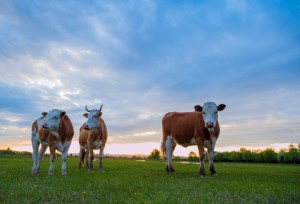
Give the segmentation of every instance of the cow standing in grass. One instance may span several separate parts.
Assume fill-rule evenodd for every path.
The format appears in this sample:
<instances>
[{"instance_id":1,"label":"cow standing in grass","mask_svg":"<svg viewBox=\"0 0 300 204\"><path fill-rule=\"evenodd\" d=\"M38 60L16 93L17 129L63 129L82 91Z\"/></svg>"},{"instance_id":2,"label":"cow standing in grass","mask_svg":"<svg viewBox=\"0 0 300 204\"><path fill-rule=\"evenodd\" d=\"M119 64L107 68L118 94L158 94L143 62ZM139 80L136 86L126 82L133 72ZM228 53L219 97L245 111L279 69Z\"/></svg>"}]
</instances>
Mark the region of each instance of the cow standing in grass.
<instances>
[{"instance_id":1,"label":"cow standing in grass","mask_svg":"<svg viewBox=\"0 0 300 204\"><path fill-rule=\"evenodd\" d=\"M54 173L54 164L56 157L56 150L62 153L61 157L62 159L62 170L61 168L62 175L67 175L66 161L68 153L74 133L73 125L72 125L71 121L67 115L65 111L62 111L57 109L53 109L47 114L45 119L42 125L43 130L42 128L39 132L39 137L42 142L49 145L50 151L50 166L48 171L48 175L52 176ZM48 135L46 138L44 134L45 129L48 130Z\"/></svg>"},{"instance_id":2,"label":"cow standing in grass","mask_svg":"<svg viewBox=\"0 0 300 204\"><path fill-rule=\"evenodd\" d=\"M41 161L46 150L48 146L47 144L42 142L39 138L39 132L41 130L41 133L43 138L47 137L48 135L48 130L42 130L42 125L44 121L47 114L47 112L43 112L41 117L34 121L32 125L31 139L32 145L32 150L33 148L32 154L33 164L32 173L33 175L39 173L40 171L40 169Z\"/></svg>"},{"instance_id":3,"label":"cow standing in grass","mask_svg":"<svg viewBox=\"0 0 300 204\"><path fill-rule=\"evenodd\" d=\"M165 115L162 120L162 127L163 135L161 147L163 153L166 157L167 162L166 167L167 172L173 172L175 171L172 165L172 155L177 143L185 147L193 145L197 145L199 153L200 161L200 175L205 178L205 167L204 169L205 155L204 148L207 148L208 152L210 171L212 175L217 175L215 170L213 161L215 145L219 135L220 131L218 120L218 111L223 111L227 105L221 104L217 106L214 102L206 102L203 106L197 105L194 107L196 111L192 112L186 112L182 113L174 112L170 112Z\"/></svg>"},{"instance_id":4,"label":"cow standing in grass","mask_svg":"<svg viewBox=\"0 0 300 204\"><path fill-rule=\"evenodd\" d=\"M80 159L79 164L79 169L81 168L83 163L84 163L84 158L86 158L86 167L89 171L93 171L94 149L100 149L99 154L99 170L104 171L102 162L103 154L104 150L107 139L107 129L104 120L101 118L102 114L101 110L103 105L101 105L100 109L95 109L89 110L86 105L85 108L88 113L83 114L83 116L87 118L87 122L86 122L81 126L80 131L79 141L80 149L79 155ZM89 158L90 161L88 161L88 156Z\"/></svg>"}]
</instances>

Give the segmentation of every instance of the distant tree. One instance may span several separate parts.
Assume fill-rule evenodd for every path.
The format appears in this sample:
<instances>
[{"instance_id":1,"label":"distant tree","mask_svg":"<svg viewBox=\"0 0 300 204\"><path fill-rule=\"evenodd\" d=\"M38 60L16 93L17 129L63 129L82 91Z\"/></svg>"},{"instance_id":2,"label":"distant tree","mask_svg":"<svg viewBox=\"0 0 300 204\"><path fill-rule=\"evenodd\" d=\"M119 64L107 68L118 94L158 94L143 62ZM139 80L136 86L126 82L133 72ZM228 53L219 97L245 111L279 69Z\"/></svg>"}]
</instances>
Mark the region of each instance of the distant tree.
<instances>
[{"instance_id":1,"label":"distant tree","mask_svg":"<svg viewBox=\"0 0 300 204\"><path fill-rule=\"evenodd\" d=\"M277 155L277 162L280 163L284 163L284 159L286 152L284 149L281 149L279 153Z\"/></svg>"},{"instance_id":2,"label":"distant tree","mask_svg":"<svg viewBox=\"0 0 300 204\"><path fill-rule=\"evenodd\" d=\"M189 153L188 160L191 161L199 161L199 159L196 153L192 151Z\"/></svg>"},{"instance_id":3,"label":"distant tree","mask_svg":"<svg viewBox=\"0 0 300 204\"><path fill-rule=\"evenodd\" d=\"M240 162L241 160L241 153L236 151L232 151L234 152L230 152L229 155L229 161L236 162Z\"/></svg>"},{"instance_id":4,"label":"distant tree","mask_svg":"<svg viewBox=\"0 0 300 204\"><path fill-rule=\"evenodd\" d=\"M262 151L263 161L269 163L273 163L277 161L277 154L273 148L267 148L266 150Z\"/></svg>"},{"instance_id":5,"label":"distant tree","mask_svg":"<svg viewBox=\"0 0 300 204\"><path fill-rule=\"evenodd\" d=\"M251 151L244 148L240 148L241 160L248 163L249 162L253 162L254 160L254 156Z\"/></svg>"},{"instance_id":6,"label":"distant tree","mask_svg":"<svg viewBox=\"0 0 300 204\"><path fill-rule=\"evenodd\" d=\"M227 153L223 152L215 152L214 159L214 161L220 162L224 162L225 160L225 154Z\"/></svg>"},{"instance_id":7,"label":"distant tree","mask_svg":"<svg viewBox=\"0 0 300 204\"><path fill-rule=\"evenodd\" d=\"M300 158L300 154L296 147L292 144L289 145L289 149L288 151L285 155L284 159L286 162L296 164L296 163Z\"/></svg>"},{"instance_id":8,"label":"distant tree","mask_svg":"<svg viewBox=\"0 0 300 204\"><path fill-rule=\"evenodd\" d=\"M252 153L254 158L254 162L260 163L263 162L263 158L262 151L260 150L253 150Z\"/></svg>"},{"instance_id":9,"label":"distant tree","mask_svg":"<svg viewBox=\"0 0 300 204\"><path fill-rule=\"evenodd\" d=\"M157 149L153 149L153 150L148 157L148 159L154 159L158 160L160 157L160 151Z\"/></svg>"}]
</instances>

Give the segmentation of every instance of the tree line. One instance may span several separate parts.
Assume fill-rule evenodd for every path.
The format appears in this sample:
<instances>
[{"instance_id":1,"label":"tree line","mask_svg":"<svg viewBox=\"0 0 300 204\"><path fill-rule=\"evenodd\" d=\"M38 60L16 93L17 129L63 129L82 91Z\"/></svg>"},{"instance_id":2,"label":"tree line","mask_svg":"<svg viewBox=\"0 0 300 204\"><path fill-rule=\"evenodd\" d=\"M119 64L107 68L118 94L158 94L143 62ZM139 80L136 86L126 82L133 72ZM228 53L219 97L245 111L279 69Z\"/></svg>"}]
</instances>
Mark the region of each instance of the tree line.
<instances>
[{"instance_id":1,"label":"tree line","mask_svg":"<svg viewBox=\"0 0 300 204\"><path fill-rule=\"evenodd\" d=\"M289 145L288 149L283 149L277 152L272 148L268 148L264 150L249 150L245 148L240 148L240 151L222 152L215 152L214 161L217 162L234 162L257 163L285 163L300 164L300 143L298 143L298 147L292 144ZM195 152L191 151L187 158L174 157L175 161L176 160L199 161L199 158ZM154 149L147 158L152 159L161 159L161 155L159 149ZM208 158L206 155L206 159Z\"/></svg>"}]
</instances>

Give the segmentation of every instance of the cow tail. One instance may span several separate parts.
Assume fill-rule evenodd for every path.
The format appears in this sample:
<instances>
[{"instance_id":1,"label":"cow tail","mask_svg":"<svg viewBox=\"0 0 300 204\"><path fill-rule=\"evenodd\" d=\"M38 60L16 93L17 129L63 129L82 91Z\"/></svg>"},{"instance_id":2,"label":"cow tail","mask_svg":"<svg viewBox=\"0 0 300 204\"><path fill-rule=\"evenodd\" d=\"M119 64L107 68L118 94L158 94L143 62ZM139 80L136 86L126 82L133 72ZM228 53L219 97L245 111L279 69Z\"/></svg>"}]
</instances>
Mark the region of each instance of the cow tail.
<instances>
[{"instance_id":1,"label":"cow tail","mask_svg":"<svg viewBox=\"0 0 300 204\"><path fill-rule=\"evenodd\" d=\"M87 150L83 150L82 152L81 159L83 165L84 163L85 155Z\"/></svg>"},{"instance_id":2,"label":"cow tail","mask_svg":"<svg viewBox=\"0 0 300 204\"><path fill-rule=\"evenodd\" d=\"M166 144L164 140L161 142L161 156L164 157L166 156Z\"/></svg>"}]
</instances>

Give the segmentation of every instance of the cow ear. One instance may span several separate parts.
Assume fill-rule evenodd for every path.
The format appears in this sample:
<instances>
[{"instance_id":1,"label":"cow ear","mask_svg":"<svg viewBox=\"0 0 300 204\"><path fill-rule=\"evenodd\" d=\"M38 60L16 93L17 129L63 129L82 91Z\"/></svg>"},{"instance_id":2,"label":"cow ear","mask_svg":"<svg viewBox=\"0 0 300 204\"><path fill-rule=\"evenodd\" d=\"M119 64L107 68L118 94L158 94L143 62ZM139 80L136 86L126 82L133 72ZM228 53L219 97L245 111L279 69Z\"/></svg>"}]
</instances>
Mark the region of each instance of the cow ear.
<instances>
[{"instance_id":1,"label":"cow ear","mask_svg":"<svg viewBox=\"0 0 300 204\"><path fill-rule=\"evenodd\" d=\"M225 109L226 105L224 104L219 104L218 109L218 111L221 111Z\"/></svg>"},{"instance_id":2,"label":"cow ear","mask_svg":"<svg viewBox=\"0 0 300 204\"><path fill-rule=\"evenodd\" d=\"M42 115L44 118L48 113L47 112L43 112Z\"/></svg>"},{"instance_id":3,"label":"cow ear","mask_svg":"<svg viewBox=\"0 0 300 204\"><path fill-rule=\"evenodd\" d=\"M194 107L195 111L202 112L202 107L199 105L195 105Z\"/></svg>"},{"instance_id":4,"label":"cow ear","mask_svg":"<svg viewBox=\"0 0 300 204\"><path fill-rule=\"evenodd\" d=\"M60 115L61 119L66 113L65 111L61 111Z\"/></svg>"},{"instance_id":5,"label":"cow ear","mask_svg":"<svg viewBox=\"0 0 300 204\"><path fill-rule=\"evenodd\" d=\"M88 113L84 113L83 116L86 118L88 118Z\"/></svg>"},{"instance_id":6,"label":"cow ear","mask_svg":"<svg viewBox=\"0 0 300 204\"><path fill-rule=\"evenodd\" d=\"M102 112L99 112L98 117L100 118L102 116Z\"/></svg>"}]
</instances>

